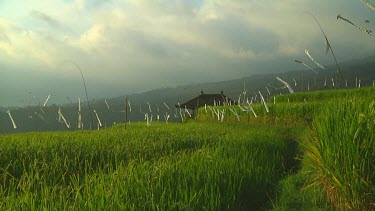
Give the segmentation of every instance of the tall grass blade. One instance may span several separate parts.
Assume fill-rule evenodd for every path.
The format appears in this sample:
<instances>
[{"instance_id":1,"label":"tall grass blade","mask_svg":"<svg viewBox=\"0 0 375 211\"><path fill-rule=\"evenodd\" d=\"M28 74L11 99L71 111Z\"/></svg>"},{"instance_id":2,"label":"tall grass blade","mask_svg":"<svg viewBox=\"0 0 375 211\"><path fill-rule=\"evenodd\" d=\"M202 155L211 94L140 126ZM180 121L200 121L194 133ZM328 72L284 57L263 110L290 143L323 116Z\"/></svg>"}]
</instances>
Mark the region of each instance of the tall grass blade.
<instances>
[{"instance_id":1,"label":"tall grass blade","mask_svg":"<svg viewBox=\"0 0 375 211\"><path fill-rule=\"evenodd\" d=\"M323 29L321 25L317 19L312 13L306 12L307 14L311 15L314 19L315 21L318 25L325 39L326 43L326 54L328 54L329 50L330 50L335 62L337 69L337 74L340 74L341 77L343 77L341 71L341 70L336 57L333 50L331 45L326 34Z\"/></svg>"}]
</instances>

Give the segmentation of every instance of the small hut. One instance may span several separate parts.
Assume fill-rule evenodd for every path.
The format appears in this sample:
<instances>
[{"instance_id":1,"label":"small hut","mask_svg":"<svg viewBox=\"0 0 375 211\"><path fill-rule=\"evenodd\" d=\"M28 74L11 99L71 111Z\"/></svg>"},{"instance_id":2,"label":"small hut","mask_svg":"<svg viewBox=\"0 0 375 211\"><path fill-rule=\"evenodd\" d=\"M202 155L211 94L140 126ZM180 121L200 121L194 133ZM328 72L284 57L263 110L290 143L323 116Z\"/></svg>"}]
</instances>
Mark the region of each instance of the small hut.
<instances>
[{"instance_id":1,"label":"small hut","mask_svg":"<svg viewBox=\"0 0 375 211\"><path fill-rule=\"evenodd\" d=\"M230 105L228 104L234 105L235 103L236 102L224 95L223 91L222 90L220 94L205 94L204 95L203 90L200 95L192 99L187 102L180 105L175 105L176 108L187 109L189 109L194 114L194 118L196 117L198 109L205 106L217 106Z\"/></svg>"}]
</instances>

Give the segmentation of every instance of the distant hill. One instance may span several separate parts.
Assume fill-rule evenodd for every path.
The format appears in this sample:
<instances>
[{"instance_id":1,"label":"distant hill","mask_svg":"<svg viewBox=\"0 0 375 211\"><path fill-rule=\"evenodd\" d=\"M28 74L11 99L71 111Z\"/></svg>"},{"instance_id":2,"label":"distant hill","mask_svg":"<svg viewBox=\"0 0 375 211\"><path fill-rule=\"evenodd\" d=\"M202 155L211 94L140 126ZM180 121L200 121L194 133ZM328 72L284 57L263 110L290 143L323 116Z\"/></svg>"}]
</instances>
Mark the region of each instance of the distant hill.
<instances>
[{"instance_id":1,"label":"distant hill","mask_svg":"<svg viewBox=\"0 0 375 211\"><path fill-rule=\"evenodd\" d=\"M304 69L299 71L292 71L283 73L279 73L259 75L255 75L238 79L211 83L193 84L178 87L157 89L142 93L130 95L129 98L138 103L146 103L147 101L159 104L165 102L171 103L184 102L196 96L202 91L205 93L219 93L224 90L224 94L233 99L237 99L239 95L245 88L248 92L250 96L255 95L260 91L265 93L267 92L266 87L269 85L276 87L282 87L282 84L276 80L277 76L291 84L295 91L307 91L309 83L310 90L330 89L334 88L332 84L332 78L336 81L336 66L331 65L325 70L321 70L315 69L320 73L317 75L309 70ZM345 87L345 79L348 83L348 87L355 87L356 78L361 81L361 86L371 86L373 81L375 78L375 56L360 60L356 60L344 63L340 65L344 79L339 84L336 82L336 86ZM289 92L285 89L275 90L269 86L268 88L272 94L287 93ZM114 104L123 103L124 96L111 99ZM294 79L298 82L296 87L294 87ZM325 80L327 80L327 86L324 87Z\"/></svg>"},{"instance_id":2,"label":"distant hill","mask_svg":"<svg viewBox=\"0 0 375 211\"><path fill-rule=\"evenodd\" d=\"M225 95L236 101L245 88L248 98L255 97L260 90L266 98L273 95L289 93L287 89L283 88L283 84L276 80L277 76L291 84L295 92L337 88L339 87L344 88L347 82L348 88L353 88L361 84L361 87L373 85L375 78L375 56L346 62L340 65L342 72L342 78L336 76L336 67L333 65L326 67L326 70L316 69L319 73L318 75L311 71L304 69L282 73L273 74L255 75L239 79L209 83L193 84L175 87L162 88L127 96L129 100L132 111L128 113L128 119L130 122L143 121L146 113L153 115L153 121L164 121L164 116L170 115L170 121L180 121L179 113L174 107L178 102L183 103L199 95L202 90L205 93L219 93L223 91ZM78 103L58 106L58 104L40 108L35 106L31 106L24 108L10 108L13 117L18 127L14 130L8 115L4 112L9 108L0 108L0 133L17 132L55 130L72 130L77 128L77 121ZM125 117L125 113L120 111L125 110L125 100L126 96L121 96L116 98L106 99L111 110L108 109L104 99L96 99L91 101L91 110L95 109L104 127L109 126L115 123L124 122ZM84 124L84 128L89 128L92 121L91 128L97 128L97 119L95 114L91 112L91 121L86 102L82 102L82 112ZM67 120L70 124L72 128L68 129L62 121L58 122L58 112L59 107ZM169 110L164 104L168 104ZM333 86L332 79L336 85ZM270 91L270 96L266 88Z\"/></svg>"}]
</instances>

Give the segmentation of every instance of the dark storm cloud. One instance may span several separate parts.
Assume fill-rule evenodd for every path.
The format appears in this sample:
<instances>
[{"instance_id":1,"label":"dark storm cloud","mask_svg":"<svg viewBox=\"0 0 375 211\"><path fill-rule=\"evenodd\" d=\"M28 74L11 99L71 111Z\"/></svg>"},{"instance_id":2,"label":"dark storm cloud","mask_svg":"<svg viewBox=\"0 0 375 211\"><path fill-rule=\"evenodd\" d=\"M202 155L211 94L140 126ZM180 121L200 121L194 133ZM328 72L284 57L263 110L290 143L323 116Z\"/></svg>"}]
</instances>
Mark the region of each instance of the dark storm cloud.
<instances>
[{"instance_id":1,"label":"dark storm cloud","mask_svg":"<svg viewBox=\"0 0 375 211\"><path fill-rule=\"evenodd\" d=\"M253 26L247 22L233 17L227 17L229 18L209 21L205 26L205 30L207 30L209 36L216 40L218 44L222 44L226 45L231 48L235 49L239 49L251 51L258 53L270 52L275 51L278 47L278 39L277 35L273 32L269 30Z\"/></svg>"}]
</instances>

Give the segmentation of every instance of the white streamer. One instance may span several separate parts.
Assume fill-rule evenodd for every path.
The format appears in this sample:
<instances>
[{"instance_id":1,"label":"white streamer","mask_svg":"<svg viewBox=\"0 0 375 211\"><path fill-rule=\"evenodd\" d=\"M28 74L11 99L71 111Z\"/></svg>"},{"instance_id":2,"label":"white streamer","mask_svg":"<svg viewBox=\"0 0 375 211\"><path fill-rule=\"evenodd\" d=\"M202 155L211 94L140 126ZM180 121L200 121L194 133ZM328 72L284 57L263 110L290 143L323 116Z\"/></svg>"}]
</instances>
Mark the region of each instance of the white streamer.
<instances>
[{"instance_id":1,"label":"white streamer","mask_svg":"<svg viewBox=\"0 0 375 211\"><path fill-rule=\"evenodd\" d=\"M49 94L43 105L43 107L45 107L50 97L50 94Z\"/></svg>"},{"instance_id":2,"label":"white streamer","mask_svg":"<svg viewBox=\"0 0 375 211\"><path fill-rule=\"evenodd\" d=\"M311 60L312 61L318 66L323 69L324 69L326 68L314 60L312 56L310 55L309 51L305 49L305 52L306 54Z\"/></svg>"},{"instance_id":3,"label":"white streamer","mask_svg":"<svg viewBox=\"0 0 375 211\"><path fill-rule=\"evenodd\" d=\"M278 80L286 86L291 94L295 93L294 92L294 91L289 84L280 78L278 77L275 78Z\"/></svg>"},{"instance_id":4,"label":"white streamer","mask_svg":"<svg viewBox=\"0 0 375 211\"><path fill-rule=\"evenodd\" d=\"M265 108L267 112L268 113L269 113L269 109L265 101L263 96L259 90L259 94L263 103Z\"/></svg>"},{"instance_id":5,"label":"white streamer","mask_svg":"<svg viewBox=\"0 0 375 211\"><path fill-rule=\"evenodd\" d=\"M61 108L59 108L58 112L59 116L59 120L61 118L65 124L67 128L70 128L70 126L67 122L64 116L61 111Z\"/></svg>"},{"instance_id":6,"label":"white streamer","mask_svg":"<svg viewBox=\"0 0 375 211\"><path fill-rule=\"evenodd\" d=\"M15 122L10 112L10 111L9 109L6 113L8 114L12 123L14 129L17 129L16 123Z\"/></svg>"},{"instance_id":7,"label":"white streamer","mask_svg":"<svg viewBox=\"0 0 375 211\"><path fill-rule=\"evenodd\" d=\"M101 127L102 125L101 121L95 109L93 110L97 118L99 126Z\"/></svg>"},{"instance_id":8,"label":"white streamer","mask_svg":"<svg viewBox=\"0 0 375 211\"><path fill-rule=\"evenodd\" d=\"M164 104L169 111L170 107L164 102Z\"/></svg>"}]
</instances>

